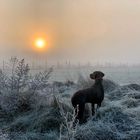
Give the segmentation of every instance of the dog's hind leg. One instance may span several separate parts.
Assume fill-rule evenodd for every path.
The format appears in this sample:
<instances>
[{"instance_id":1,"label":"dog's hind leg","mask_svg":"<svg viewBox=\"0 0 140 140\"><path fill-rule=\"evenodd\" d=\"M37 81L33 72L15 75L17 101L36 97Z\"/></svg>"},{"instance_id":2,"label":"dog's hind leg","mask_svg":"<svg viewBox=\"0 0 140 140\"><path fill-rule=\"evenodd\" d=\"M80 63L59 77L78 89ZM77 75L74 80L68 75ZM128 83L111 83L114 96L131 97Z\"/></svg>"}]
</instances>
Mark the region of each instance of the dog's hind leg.
<instances>
[{"instance_id":1,"label":"dog's hind leg","mask_svg":"<svg viewBox=\"0 0 140 140\"><path fill-rule=\"evenodd\" d=\"M96 104L92 103L92 116L94 116L95 112L95 105Z\"/></svg>"},{"instance_id":2,"label":"dog's hind leg","mask_svg":"<svg viewBox=\"0 0 140 140\"><path fill-rule=\"evenodd\" d=\"M83 118L85 106L85 104L80 104L78 110L76 118L78 119L80 124L84 123L83 122Z\"/></svg>"}]
</instances>

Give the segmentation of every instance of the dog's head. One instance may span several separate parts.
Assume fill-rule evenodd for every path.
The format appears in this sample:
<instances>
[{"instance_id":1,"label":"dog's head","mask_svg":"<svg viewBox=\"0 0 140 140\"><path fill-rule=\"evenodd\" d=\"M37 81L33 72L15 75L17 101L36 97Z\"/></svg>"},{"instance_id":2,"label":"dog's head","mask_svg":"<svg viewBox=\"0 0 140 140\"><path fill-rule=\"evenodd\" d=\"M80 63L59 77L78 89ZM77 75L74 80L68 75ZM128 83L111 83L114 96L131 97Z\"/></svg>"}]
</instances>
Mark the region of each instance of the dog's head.
<instances>
[{"instance_id":1,"label":"dog's head","mask_svg":"<svg viewBox=\"0 0 140 140\"><path fill-rule=\"evenodd\" d=\"M90 74L90 78L96 80L97 79L101 79L106 75L102 72L100 71L96 71Z\"/></svg>"}]
</instances>

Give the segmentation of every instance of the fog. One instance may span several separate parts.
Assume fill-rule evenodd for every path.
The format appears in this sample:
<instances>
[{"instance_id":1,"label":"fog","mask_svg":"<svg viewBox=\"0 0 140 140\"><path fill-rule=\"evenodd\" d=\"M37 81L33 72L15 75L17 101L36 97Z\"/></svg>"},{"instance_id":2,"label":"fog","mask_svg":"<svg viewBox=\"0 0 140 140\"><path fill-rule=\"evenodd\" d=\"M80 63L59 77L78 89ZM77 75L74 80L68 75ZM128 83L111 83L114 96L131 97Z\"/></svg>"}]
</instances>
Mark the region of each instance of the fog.
<instances>
[{"instance_id":1,"label":"fog","mask_svg":"<svg viewBox=\"0 0 140 140\"><path fill-rule=\"evenodd\" d=\"M69 61L72 63L83 63L90 62L91 64L98 63L103 63L110 62L116 64L122 63L133 64L138 64L140 59L139 51L140 51L139 43L140 29L140 1L136 0L135 1L129 0L84 0L11 0L0 0L0 50L1 60L13 56L24 57L33 60L37 58L43 59L47 59L51 63ZM32 41L37 36L45 36L47 41L51 44L49 50L44 50L43 52L35 51L33 48Z\"/></svg>"}]
</instances>

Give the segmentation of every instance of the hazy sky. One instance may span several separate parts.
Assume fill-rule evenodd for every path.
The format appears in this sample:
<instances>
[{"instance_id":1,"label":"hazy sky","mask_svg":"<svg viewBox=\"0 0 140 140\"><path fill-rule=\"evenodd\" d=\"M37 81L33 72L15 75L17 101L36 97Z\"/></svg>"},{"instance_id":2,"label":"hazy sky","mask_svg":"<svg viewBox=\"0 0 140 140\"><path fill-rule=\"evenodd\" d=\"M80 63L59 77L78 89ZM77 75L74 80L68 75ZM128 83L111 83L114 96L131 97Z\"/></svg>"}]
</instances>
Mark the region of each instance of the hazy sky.
<instances>
[{"instance_id":1,"label":"hazy sky","mask_svg":"<svg viewBox=\"0 0 140 140\"><path fill-rule=\"evenodd\" d=\"M69 60L73 63L74 62L82 62L84 63L88 61L92 63L98 62L102 63L106 62L123 63L140 63L140 0L0 0L0 52L1 58L13 56L18 56L27 57L33 59L37 56L47 57L48 61L53 62ZM38 36L42 36L46 38L50 47L49 50L42 52L38 52L33 49L32 41Z\"/></svg>"}]
</instances>

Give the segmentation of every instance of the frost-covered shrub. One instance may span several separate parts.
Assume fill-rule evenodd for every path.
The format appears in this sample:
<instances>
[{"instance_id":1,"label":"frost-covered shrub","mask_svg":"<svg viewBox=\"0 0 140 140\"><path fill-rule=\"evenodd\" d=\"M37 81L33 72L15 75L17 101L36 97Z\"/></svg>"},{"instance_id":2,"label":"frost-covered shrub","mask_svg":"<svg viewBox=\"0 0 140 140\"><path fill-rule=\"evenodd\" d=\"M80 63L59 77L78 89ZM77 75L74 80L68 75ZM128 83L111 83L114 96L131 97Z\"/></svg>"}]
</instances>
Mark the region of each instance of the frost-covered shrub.
<instances>
[{"instance_id":1,"label":"frost-covered shrub","mask_svg":"<svg viewBox=\"0 0 140 140\"><path fill-rule=\"evenodd\" d=\"M10 62L8 66L8 70L9 68L8 72L3 74L4 75L6 80L5 85L5 87L3 87L4 90L13 93L17 93L21 92L25 90L28 84L28 82L27 82L29 78L29 69L30 71L28 64L26 64L24 59L20 60L19 60L16 58L11 58Z\"/></svg>"},{"instance_id":2,"label":"frost-covered shrub","mask_svg":"<svg viewBox=\"0 0 140 140\"><path fill-rule=\"evenodd\" d=\"M79 126L75 135L76 140L77 139L84 140L88 140L92 139L97 140L117 140L124 139L128 137L128 133L135 129L136 124L135 123L133 120L131 120L127 114L124 114L122 109L118 107L113 106L111 107L107 107L102 109L97 113L96 117L95 117L86 123L86 124Z\"/></svg>"},{"instance_id":3,"label":"frost-covered shrub","mask_svg":"<svg viewBox=\"0 0 140 140\"><path fill-rule=\"evenodd\" d=\"M60 94L65 92L66 91L67 91L75 87L75 83L71 81L62 82L54 81L51 85L54 91L55 92ZM48 88L49 88L49 87L48 86Z\"/></svg>"},{"instance_id":4,"label":"frost-covered shrub","mask_svg":"<svg viewBox=\"0 0 140 140\"><path fill-rule=\"evenodd\" d=\"M30 69L28 65L29 64L26 64L24 59L20 60L19 60L16 58L11 58L9 65L6 67L8 67L8 71L6 71L0 70L0 107L7 112L11 113L18 112L27 111L31 109L31 104L37 104L32 100L36 98L33 97L38 95L35 95L41 90L43 90L46 86L47 88L48 80L52 71L52 68L51 68L46 71L38 73L34 75L30 75Z\"/></svg>"},{"instance_id":5,"label":"frost-covered shrub","mask_svg":"<svg viewBox=\"0 0 140 140\"><path fill-rule=\"evenodd\" d=\"M35 93L37 91L42 90L48 86L48 81L50 77L50 73L51 74L53 69L51 67L50 69L43 72L40 72L35 75L31 77L30 78L29 85L28 89L29 87L29 91L32 91L30 92Z\"/></svg>"},{"instance_id":6,"label":"frost-covered shrub","mask_svg":"<svg viewBox=\"0 0 140 140\"><path fill-rule=\"evenodd\" d=\"M126 138L126 140L139 140L140 138L140 128L139 130L140 126L139 125L139 128L137 129L135 128L134 130L130 131Z\"/></svg>"},{"instance_id":7,"label":"frost-covered shrub","mask_svg":"<svg viewBox=\"0 0 140 140\"><path fill-rule=\"evenodd\" d=\"M140 92L132 91L133 92L129 92L127 96L130 98L137 99L135 100L140 100Z\"/></svg>"},{"instance_id":8,"label":"frost-covered shrub","mask_svg":"<svg viewBox=\"0 0 140 140\"><path fill-rule=\"evenodd\" d=\"M109 92L111 92L119 87L119 85L112 81L108 79L104 79L103 82L104 89L106 93Z\"/></svg>"},{"instance_id":9,"label":"frost-covered shrub","mask_svg":"<svg viewBox=\"0 0 140 140\"><path fill-rule=\"evenodd\" d=\"M55 99L50 102L52 103L47 104L44 106L37 106L37 108L29 111L20 113L20 115L16 116L17 117L12 120L11 119L12 123L11 121L8 126L3 127L3 129L5 129L13 133L16 132L30 132L43 133L47 133L50 131L54 131L56 130L58 132L62 123L66 121L65 120L63 114L68 112L72 112L73 110L62 102L60 102L54 98ZM62 107L63 109L63 113L62 113ZM60 107L61 105L61 109Z\"/></svg>"},{"instance_id":10,"label":"frost-covered shrub","mask_svg":"<svg viewBox=\"0 0 140 140\"><path fill-rule=\"evenodd\" d=\"M56 108L48 107L50 108L44 108L32 111L33 112L28 112L22 116L17 117L15 121L12 122L8 128L5 128L9 130L9 131L16 132L26 132L30 131L31 132L37 132L44 133L51 130L59 130L60 125L62 121L62 119L60 115L59 110L58 108L54 109Z\"/></svg>"},{"instance_id":11,"label":"frost-covered shrub","mask_svg":"<svg viewBox=\"0 0 140 140\"><path fill-rule=\"evenodd\" d=\"M138 100L131 98L126 98L128 99L124 99L126 100L122 102L122 105L124 105L128 108L138 107L140 104L140 100Z\"/></svg>"},{"instance_id":12,"label":"frost-covered shrub","mask_svg":"<svg viewBox=\"0 0 140 140\"><path fill-rule=\"evenodd\" d=\"M86 78L80 73L79 72L77 84L78 88L86 88L91 87L94 83L94 81L87 77Z\"/></svg>"},{"instance_id":13,"label":"frost-covered shrub","mask_svg":"<svg viewBox=\"0 0 140 140\"><path fill-rule=\"evenodd\" d=\"M140 91L140 85L136 84L130 84L122 86L125 88L130 88L128 89Z\"/></svg>"},{"instance_id":14,"label":"frost-covered shrub","mask_svg":"<svg viewBox=\"0 0 140 140\"><path fill-rule=\"evenodd\" d=\"M128 90L125 89L125 90L120 87L118 87L114 90L109 92L105 92L105 96L111 101L114 101L115 99L115 101L123 99L128 93Z\"/></svg>"},{"instance_id":15,"label":"frost-covered shrub","mask_svg":"<svg viewBox=\"0 0 140 140\"><path fill-rule=\"evenodd\" d=\"M120 138L120 137L117 133L116 127L112 124L108 122L109 123L104 123L101 121L96 122L90 121L88 123L84 125L79 127L75 136L75 139L84 140L93 140L91 139L98 140L119 140Z\"/></svg>"},{"instance_id":16,"label":"frost-covered shrub","mask_svg":"<svg viewBox=\"0 0 140 140\"><path fill-rule=\"evenodd\" d=\"M10 140L9 135L8 134L4 134L0 129L0 140Z\"/></svg>"}]
</instances>

